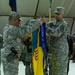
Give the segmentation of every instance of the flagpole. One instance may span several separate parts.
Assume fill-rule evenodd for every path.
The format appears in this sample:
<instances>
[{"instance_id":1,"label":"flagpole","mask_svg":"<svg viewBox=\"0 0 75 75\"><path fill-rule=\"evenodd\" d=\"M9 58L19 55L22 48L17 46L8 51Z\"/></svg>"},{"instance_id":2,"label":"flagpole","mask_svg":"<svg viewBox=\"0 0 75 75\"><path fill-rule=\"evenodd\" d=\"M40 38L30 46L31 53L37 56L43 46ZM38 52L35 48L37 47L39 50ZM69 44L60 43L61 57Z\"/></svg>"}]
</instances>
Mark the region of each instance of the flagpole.
<instances>
[{"instance_id":1,"label":"flagpole","mask_svg":"<svg viewBox=\"0 0 75 75\"><path fill-rule=\"evenodd\" d=\"M51 8L49 8L49 23L51 20Z\"/></svg>"},{"instance_id":2,"label":"flagpole","mask_svg":"<svg viewBox=\"0 0 75 75\"><path fill-rule=\"evenodd\" d=\"M50 2L49 7L49 23L51 20L51 12L52 0L49 0L49 4Z\"/></svg>"},{"instance_id":3,"label":"flagpole","mask_svg":"<svg viewBox=\"0 0 75 75\"><path fill-rule=\"evenodd\" d=\"M50 5L49 8L49 22L51 22L51 10L52 4L52 0L49 0ZM48 34L46 34L49 39L48 39L50 42L50 35ZM50 48L50 44L48 44L49 50Z\"/></svg>"}]
</instances>

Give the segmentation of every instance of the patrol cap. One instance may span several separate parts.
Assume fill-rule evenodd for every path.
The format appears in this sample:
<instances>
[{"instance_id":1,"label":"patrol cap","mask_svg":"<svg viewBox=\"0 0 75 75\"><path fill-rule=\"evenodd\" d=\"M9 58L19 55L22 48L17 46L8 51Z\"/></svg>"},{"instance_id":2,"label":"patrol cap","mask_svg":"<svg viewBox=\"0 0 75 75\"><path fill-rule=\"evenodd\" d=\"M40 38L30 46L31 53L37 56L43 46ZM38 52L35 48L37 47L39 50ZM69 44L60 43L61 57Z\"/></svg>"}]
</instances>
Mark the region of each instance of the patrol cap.
<instances>
[{"instance_id":1,"label":"patrol cap","mask_svg":"<svg viewBox=\"0 0 75 75\"><path fill-rule=\"evenodd\" d=\"M16 12L12 11L9 16L9 20L15 18L21 21L23 20L21 19L19 14Z\"/></svg>"},{"instance_id":2,"label":"patrol cap","mask_svg":"<svg viewBox=\"0 0 75 75\"><path fill-rule=\"evenodd\" d=\"M55 12L53 13L57 14L55 13L61 14L59 13L64 13L64 7L56 7Z\"/></svg>"}]
</instances>

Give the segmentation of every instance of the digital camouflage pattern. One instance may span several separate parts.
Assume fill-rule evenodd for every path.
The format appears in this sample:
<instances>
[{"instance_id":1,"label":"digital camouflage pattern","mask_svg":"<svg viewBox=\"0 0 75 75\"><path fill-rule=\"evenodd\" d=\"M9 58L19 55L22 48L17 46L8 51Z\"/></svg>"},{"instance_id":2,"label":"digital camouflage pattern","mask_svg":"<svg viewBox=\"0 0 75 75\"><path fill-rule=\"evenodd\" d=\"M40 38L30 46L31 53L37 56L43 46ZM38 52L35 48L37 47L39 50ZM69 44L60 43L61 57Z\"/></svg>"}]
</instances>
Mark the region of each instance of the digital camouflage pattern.
<instances>
[{"instance_id":1,"label":"digital camouflage pattern","mask_svg":"<svg viewBox=\"0 0 75 75\"><path fill-rule=\"evenodd\" d=\"M23 26L22 24L22 29L24 25L26 28L27 35L29 32L29 36L28 34L27 37L25 39L24 43L26 47L25 51L22 52L22 54L21 59L26 67L25 69L25 73L26 75L30 75L31 74L32 75L33 73L32 69L33 71L32 64L32 46L31 41L32 43L31 38L31 33L35 30L40 26L40 20L34 19L30 19L32 20L28 20Z\"/></svg>"},{"instance_id":2,"label":"digital camouflage pattern","mask_svg":"<svg viewBox=\"0 0 75 75\"><path fill-rule=\"evenodd\" d=\"M68 50L67 35L67 31L68 27L67 23L63 20L62 20L58 22L55 21L47 24L47 32L49 36L50 34L50 39L48 43L49 45L50 43L50 49L49 47L48 53L49 67L49 75L67 75L67 71L68 57Z\"/></svg>"},{"instance_id":3,"label":"digital camouflage pattern","mask_svg":"<svg viewBox=\"0 0 75 75\"><path fill-rule=\"evenodd\" d=\"M25 64L27 68L26 69L26 75L30 75L30 71L33 72L31 71L32 67L30 65L32 57L31 59L31 57L32 53L28 53L27 51L28 51L24 44L24 39L25 39L30 35L27 35L31 33L29 32L31 32L38 28L40 24L41 24L39 20L38 20L33 19L28 21L24 24L19 26L15 26L7 24L4 28L3 33L3 48L1 50L2 57L1 58L3 65L4 75L18 75L18 67L20 58L21 56L23 60L24 57L24 59L23 63ZM15 55L11 52L10 48L11 50L11 46L12 48L13 46L18 53L19 54ZM10 68L11 66L11 70Z\"/></svg>"},{"instance_id":4,"label":"digital camouflage pattern","mask_svg":"<svg viewBox=\"0 0 75 75\"><path fill-rule=\"evenodd\" d=\"M1 50L1 58L3 65L3 67L4 75L18 75L18 69L19 61L21 54L21 53L24 48L24 46L22 42L23 38L27 35L25 34L26 32L27 31L20 26L15 26L7 24L4 28L3 31L3 48ZM11 50L11 47L14 47L17 52L16 56Z\"/></svg>"}]
</instances>

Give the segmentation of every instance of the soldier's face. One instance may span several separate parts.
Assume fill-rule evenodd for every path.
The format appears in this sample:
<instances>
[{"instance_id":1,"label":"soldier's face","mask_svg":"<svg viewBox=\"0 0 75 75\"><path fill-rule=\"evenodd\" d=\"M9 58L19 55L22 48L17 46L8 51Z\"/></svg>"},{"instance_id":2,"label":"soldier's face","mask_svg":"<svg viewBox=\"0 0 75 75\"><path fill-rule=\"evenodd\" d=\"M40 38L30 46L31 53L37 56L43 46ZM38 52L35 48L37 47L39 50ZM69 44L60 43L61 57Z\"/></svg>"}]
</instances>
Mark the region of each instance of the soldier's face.
<instances>
[{"instance_id":1,"label":"soldier's face","mask_svg":"<svg viewBox=\"0 0 75 75\"><path fill-rule=\"evenodd\" d=\"M64 14L60 13L62 14L55 13L55 19L58 21L62 20Z\"/></svg>"},{"instance_id":2,"label":"soldier's face","mask_svg":"<svg viewBox=\"0 0 75 75\"><path fill-rule=\"evenodd\" d=\"M14 19L14 24L15 26L19 26L20 24L20 20L18 19Z\"/></svg>"}]
</instances>

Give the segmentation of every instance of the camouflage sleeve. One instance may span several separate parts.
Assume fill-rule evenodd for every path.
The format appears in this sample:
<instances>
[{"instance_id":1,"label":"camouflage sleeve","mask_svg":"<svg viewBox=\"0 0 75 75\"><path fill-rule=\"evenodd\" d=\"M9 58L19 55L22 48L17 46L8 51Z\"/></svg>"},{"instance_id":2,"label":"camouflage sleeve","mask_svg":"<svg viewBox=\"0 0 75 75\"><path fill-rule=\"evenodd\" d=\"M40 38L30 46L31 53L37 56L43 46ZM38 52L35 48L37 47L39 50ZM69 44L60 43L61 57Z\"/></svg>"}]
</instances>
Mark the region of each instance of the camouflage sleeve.
<instances>
[{"instance_id":1,"label":"camouflage sleeve","mask_svg":"<svg viewBox=\"0 0 75 75\"><path fill-rule=\"evenodd\" d=\"M22 27L21 28L24 35L27 36L31 31L31 29L28 25L24 24L20 26Z\"/></svg>"},{"instance_id":2,"label":"camouflage sleeve","mask_svg":"<svg viewBox=\"0 0 75 75\"><path fill-rule=\"evenodd\" d=\"M26 36L25 32L26 30L20 27L16 27L16 25L13 29L14 36L20 38L24 38Z\"/></svg>"},{"instance_id":3,"label":"camouflage sleeve","mask_svg":"<svg viewBox=\"0 0 75 75\"><path fill-rule=\"evenodd\" d=\"M41 23L39 22L42 22L38 19L30 19L32 20L28 20L26 23L26 28L27 26L26 31L30 33L31 32L32 32L37 29L40 25Z\"/></svg>"},{"instance_id":4,"label":"camouflage sleeve","mask_svg":"<svg viewBox=\"0 0 75 75\"><path fill-rule=\"evenodd\" d=\"M57 27L55 28L52 28L48 26L46 27L47 29L47 34L48 32L51 36L58 37L65 33L67 29L67 24L62 24Z\"/></svg>"},{"instance_id":5,"label":"camouflage sleeve","mask_svg":"<svg viewBox=\"0 0 75 75\"><path fill-rule=\"evenodd\" d=\"M34 19L30 20L29 20L24 24L23 24L16 28L18 29L15 29L15 33L16 33L18 37L23 37L21 38L26 37L30 34L30 33L37 29L40 25L40 22Z\"/></svg>"}]
</instances>

